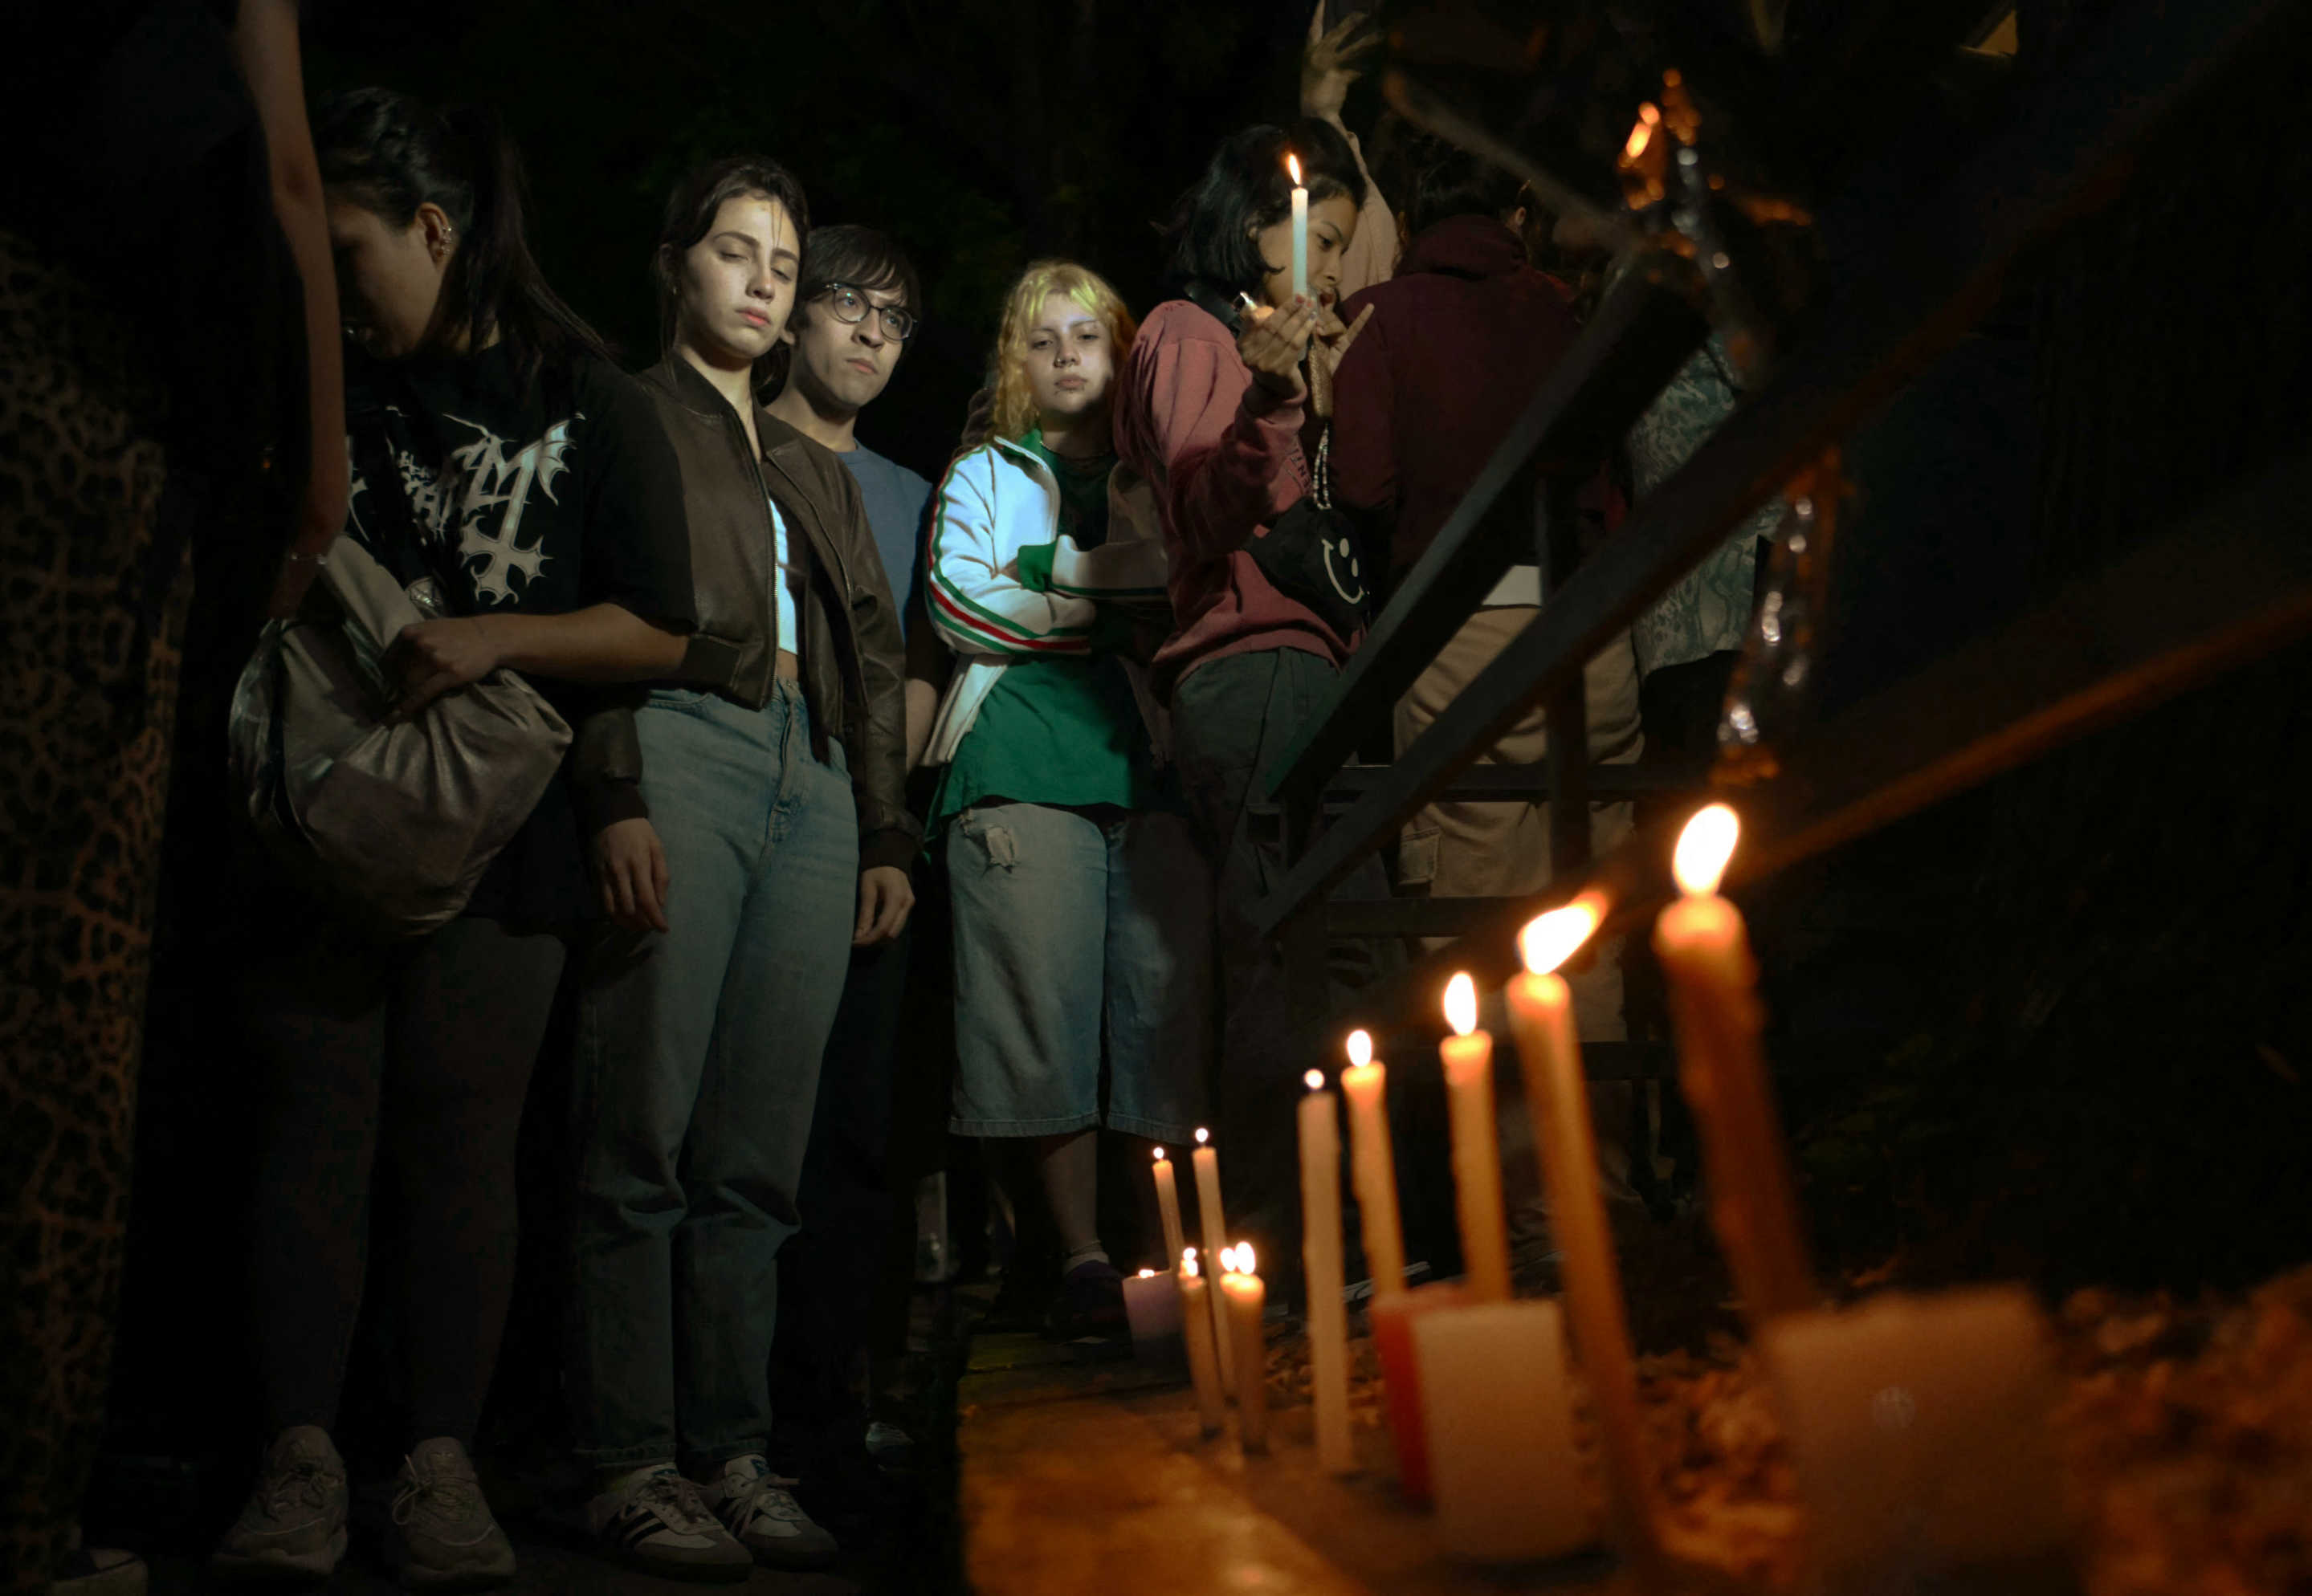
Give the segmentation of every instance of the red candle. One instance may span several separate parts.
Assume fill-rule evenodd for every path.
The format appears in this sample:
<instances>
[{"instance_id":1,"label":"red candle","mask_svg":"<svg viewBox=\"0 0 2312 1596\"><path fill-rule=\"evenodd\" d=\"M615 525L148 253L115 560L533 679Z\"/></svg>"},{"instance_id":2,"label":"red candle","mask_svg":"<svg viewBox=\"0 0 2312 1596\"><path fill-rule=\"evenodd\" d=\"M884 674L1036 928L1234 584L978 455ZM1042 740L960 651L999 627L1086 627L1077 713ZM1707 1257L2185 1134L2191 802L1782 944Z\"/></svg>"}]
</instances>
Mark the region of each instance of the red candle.
<instances>
[{"instance_id":1,"label":"red candle","mask_svg":"<svg viewBox=\"0 0 2312 1596\"><path fill-rule=\"evenodd\" d=\"M1385 1410L1397 1455L1400 1489L1409 1501L1426 1505L1432 1497L1422 1395L1413 1340L1412 1322L1432 1312L1467 1305L1474 1298L1464 1282L1442 1280L1371 1300L1370 1313L1376 1349L1383 1374Z\"/></svg>"}]
</instances>

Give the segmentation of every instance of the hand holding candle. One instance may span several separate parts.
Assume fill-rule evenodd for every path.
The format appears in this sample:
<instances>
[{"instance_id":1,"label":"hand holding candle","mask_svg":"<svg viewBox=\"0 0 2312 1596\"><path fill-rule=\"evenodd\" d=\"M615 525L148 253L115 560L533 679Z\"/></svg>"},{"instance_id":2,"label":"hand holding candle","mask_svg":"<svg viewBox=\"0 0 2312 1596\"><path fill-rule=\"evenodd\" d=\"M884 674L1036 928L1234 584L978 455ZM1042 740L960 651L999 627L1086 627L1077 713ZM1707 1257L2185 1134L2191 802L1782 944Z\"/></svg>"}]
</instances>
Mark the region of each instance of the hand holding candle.
<instances>
[{"instance_id":1,"label":"hand holding candle","mask_svg":"<svg viewBox=\"0 0 2312 1596\"><path fill-rule=\"evenodd\" d=\"M1387 1111L1385 1067L1373 1060L1370 1034L1360 1028L1350 1034L1346 1047L1352 1064L1341 1072L1340 1081L1350 1105L1353 1133L1353 1178L1361 1212L1363 1242L1376 1303L1404 1291L1404 1261L1392 1143Z\"/></svg>"},{"instance_id":2,"label":"hand holding candle","mask_svg":"<svg viewBox=\"0 0 2312 1596\"><path fill-rule=\"evenodd\" d=\"M1305 298L1309 292L1308 268L1309 191L1304 184L1302 170L1296 155L1287 153L1286 164L1293 184L1291 196L1292 210L1292 239L1291 277L1292 292L1297 297Z\"/></svg>"},{"instance_id":3,"label":"hand holding candle","mask_svg":"<svg viewBox=\"0 0 2312 1596\"><path fill-rule=\"evenodd\" d=\"M1619 1274L1601 1194L1588 1096L1568 986L1554 971L1586 942L1602 919L1602 904L1586 898L1536 919L1519 937L1520 951L1528 972L1511 981L1508 996L1550 1208L1551 1226L1562 1248L1565 1303L1598 1426L1615 1542L1644 1574L1660 1565L1633 1356Z\"/></svg>"},{"instance_id":4,"label":"hand holding candle","mask_svg":"<svg viewBox=\"0 0 2312 1596\"><path fill-rule=\"evenodd\" d=\"M1776 1316L1811 1308L1816 1300L1790 1169L1760 1043L1762 1013L1755 992L1756 969L1741 916L1716 890L1740 831L1732 809L1716 803L1697 813L1680 834L1673 870L1686 896L1661 914L1653 940L1668 980L1678 1043L1680 1082L1701 1133L1713 1227L1753 1328Z\"/></svg>"},{"instance_id":5,"label":"hand holding candle","mask_svg":"<svg viewBox=\"0 0 2312 1596\"><path fill-rule=\"evenodd\" d=\"M1223 1251L1221 1290L1230 1336L1233 1339L1239 1435L1243 1450L1248 1453L1266 1452L1266 1355L1263 1323L1265 1286L1254 1271L1254 1252L1249 1243Z\"/></svg>"},{"instance_id":6,"label":"hand holding candle","mask_svg":"<svg viewBox=\"0 0 2312 1596\"><path fill-rule=\"evenodd\" d=\"M1304 1255L1316 1441L1321 1467L1333 1473L1351 1472L1356 1466L1349 1427L1347 1344L1339 1182L1338 1126L1335 1095L1324 1089L1324 1075L1312 1068L1304 1077L1309 1091L1300 1104L1299 1121L1303 1217Z\"/></svg>"},{"instance_id":7,"label":"hand holding candle","mask_svg":"<svg viewBox=\"0 0 2312 1596\"><path fill-rule=\"evenodd\" d=\"M1445 999L1446 1012L1456 1034L1442 1041L1441 1050L1449 1103L1453 1163L1464 1262L1472 1298L1479 1303L1507 1302L1511 1295L1509 1260L1494 1109L1490 1034L1476 1028L1477 999L1473 981L1466 972L1453 976Z\"/></svg>"}]
</instances>

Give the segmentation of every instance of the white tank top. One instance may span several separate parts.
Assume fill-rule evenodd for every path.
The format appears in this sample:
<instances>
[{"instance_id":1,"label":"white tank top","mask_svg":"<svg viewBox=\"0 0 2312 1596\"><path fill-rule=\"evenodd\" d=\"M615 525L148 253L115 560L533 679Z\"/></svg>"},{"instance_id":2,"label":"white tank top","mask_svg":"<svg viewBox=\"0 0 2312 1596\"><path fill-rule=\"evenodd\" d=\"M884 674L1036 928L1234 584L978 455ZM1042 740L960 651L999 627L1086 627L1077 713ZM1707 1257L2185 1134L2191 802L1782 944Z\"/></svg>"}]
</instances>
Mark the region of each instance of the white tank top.
<instances>
[{"instance_id":1,"label":"white tank top","mask_svg":"<svg viewBox=\"0 0 2312 1596\"><path fill-rule=\"evenodd\" d=\"M788 529L775 501L765 495L774 530L775 582L775 615L777 648L793 653L800 659L801 646L795 595L799 585L799 573L791 562Z\"/></svg>"}]
</instances>

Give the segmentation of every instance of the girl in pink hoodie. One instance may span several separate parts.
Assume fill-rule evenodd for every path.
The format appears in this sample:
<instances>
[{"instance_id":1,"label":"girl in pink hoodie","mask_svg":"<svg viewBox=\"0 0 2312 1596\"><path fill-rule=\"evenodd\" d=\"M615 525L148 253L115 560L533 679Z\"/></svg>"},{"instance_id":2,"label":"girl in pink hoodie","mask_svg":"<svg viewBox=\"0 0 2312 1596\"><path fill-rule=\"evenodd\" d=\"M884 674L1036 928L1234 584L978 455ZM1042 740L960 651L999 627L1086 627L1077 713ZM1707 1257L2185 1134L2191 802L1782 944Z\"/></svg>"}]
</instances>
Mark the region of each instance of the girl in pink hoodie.
<instances>
[{"instance_id":1,"label":"girl in pink hoodie","mask_svg":"<svg viewBox=\"0 0 2312 1596\"><path fill-rule=\"evenodd\" d=\"M1120 374L1115 425L1118 458L1153 486L1168 559L1175 629L1154 657L1159 686L1170 693L1175 755L1192 817L1216 870L1216 932L1223 1016L1219 1080L1221 1139L1231 1151L1230 1234L1257 1236L1267 1257L1298 1258L1298 1208L1292 1147L1294 1102L1315 1036L1290 1021L1280 959L1252 929L1253 911L1283 876L1280 820L1256 782L1318 711L1362 630L1282 592L1260 556L1283 568L1262 541L1311 485L1302 432L1309 390L1306 362L1336 359L1321 340L1341 330L1330 310L1366 194L1366 182L1346 139L1329 123L1306 118L1285 127L1253 126L1223 142L1204 175L1181 200L1170 227L1172 298L1148 316ZM1309 189L1307 298L1292 293L1290 153ZM1347 889L1347 895L1385 896L1386 881L1374 860Z\"/></svg>"}]
</instances>

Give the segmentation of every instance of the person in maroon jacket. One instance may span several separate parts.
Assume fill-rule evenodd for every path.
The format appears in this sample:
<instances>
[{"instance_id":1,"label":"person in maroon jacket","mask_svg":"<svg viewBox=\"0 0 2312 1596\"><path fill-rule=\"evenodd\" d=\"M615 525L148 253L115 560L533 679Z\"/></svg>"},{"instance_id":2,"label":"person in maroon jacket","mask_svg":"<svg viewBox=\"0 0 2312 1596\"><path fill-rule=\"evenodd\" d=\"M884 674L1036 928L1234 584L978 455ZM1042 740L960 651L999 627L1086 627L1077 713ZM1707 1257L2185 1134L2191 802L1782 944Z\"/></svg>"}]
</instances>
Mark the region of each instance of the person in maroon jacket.
<instances>
[{"instance_id":1,"label":"person in maroon jacket","mask_svg":"<svg viewBox=\"0 0 2312 1596\"><path fill-rule=\"evenodd\" d=\"M1257 126L1228 138L1174 214L1169 276L1176 293L1145 319L1119 379L1114 434L1120 461L1152 485L1167 551L1174 629L1153 657L1158 690L1169 697L1175 755L1191 818L1217 871L1215 943L1221 965L1220 1134L1230 1153L1231 1233L1258 1236L1266 1258L1298 1257L1293 1108L1314 1037L1290 1018L1279 957L1253 930L1252 912L1283 876L1281 820L1254 783L1320 709L1362 630L1361 621L1343 627L1281 589L1264 560L1273 529L1310 488L1302 440L1311 361L1327 375L1347 331L1330 310L1367 186L1345 138L1328 123L1306 118L1285 127ZM1289 151L1300 158L1309 193L1307 299L1292 292ZM1382 896L1387 885L1376 860L1344 895Z\"/></svg>"},{"instance_id":2,"label":"person in maroon jacket","mask_svg":"<svg viewBox=\"0 0 2312 1596\"><path fill-rule=\"evenodd\" d=\"M1424 150L1411 197L1412 240L1394 278L1351 297L1341 314L1353 323L1371 314L1336 373L1331 459L1335 501L1387 532L1391 575L1402 575L1418 561L1578 331L1561 286L1528 263L1521 239L1527 219L1514 179L1441 144ZM1540 893L1551 880L1546 804L1439 802L1426 807L1401 833L1399 889L1438 896L1521 896ZM1539 567L1519 563L1504 576L1401 700L1394 715L1398 755L1533 618L1543 597ZM1626 631L1587 667L1588 754L1592 761L1633 763L1641 752L1638 677ZM1571 975L1581 1036L1593 1041L1625 1038L1618 944L1601 947L1593 964ZM1494 763L1535 763L1547 754L1546 728L1537 708L1484 757ZM1628 834L1630 805L1592 804L1593 842L1602 853ZM1606 1138L1608 1190L1627 1196L1625 1138Z\"/></svg>"}]
</instances>

